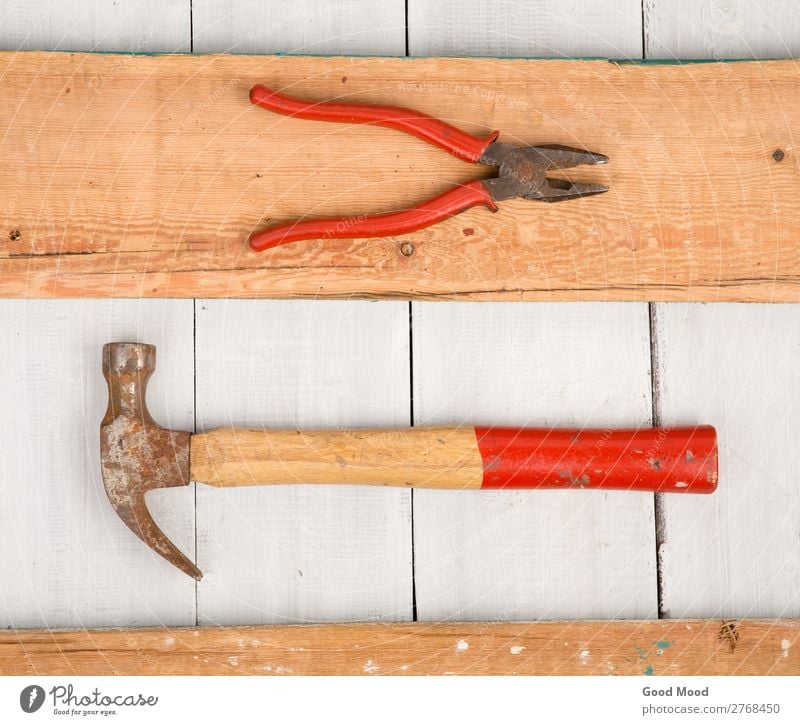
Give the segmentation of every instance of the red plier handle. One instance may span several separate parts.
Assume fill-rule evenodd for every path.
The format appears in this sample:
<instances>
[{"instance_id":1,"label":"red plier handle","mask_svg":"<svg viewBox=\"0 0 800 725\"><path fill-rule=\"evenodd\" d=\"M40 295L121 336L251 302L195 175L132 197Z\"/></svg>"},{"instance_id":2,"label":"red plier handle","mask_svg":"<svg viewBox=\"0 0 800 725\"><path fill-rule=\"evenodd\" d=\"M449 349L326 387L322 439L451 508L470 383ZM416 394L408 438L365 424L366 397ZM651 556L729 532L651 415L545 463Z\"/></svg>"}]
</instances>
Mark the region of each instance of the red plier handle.
<instances>
[{"instance_id":1,"label":"red plier handle","mask_svg":"<svg viewBox=\"0 0 800 725\"><path fill-rule=\"evenodd\" d=\"M371 216L360 216L299 221L276 225L250 236L250 245L253 250L259 251L303 239L334 238L382 237L408 233L427 227L476 205L484 205L496 212L497 207L487 187L477 180L452 190L410 209ZM475 137L451 125L422 113L398 107L331 102L309 102L284 95L257 84L250 91L250 102L273 112L308 120L378 125L406 132L443 149L461 160L477 163L486 149L499 135L499 131L494 131L486 138Z\"/></svg>"},{"instance_id":2,"label":"red plier handle","mask_svg":"<svg viewBox=\"0 0 800 725\"><path fill-rule=\"evenodd\" d=\"M498 137L500 131L494 131L486 138L482 139L471 135L449 124L422 113L401 107L333 102L326 101L316 102L297 99L284 95L260 85L255 85L250 92L251 103L276 113L301 119L342 123L379 125L408 133L445 150L461 160L477 163L487 146Z\"/></svg>"}]
</instances>

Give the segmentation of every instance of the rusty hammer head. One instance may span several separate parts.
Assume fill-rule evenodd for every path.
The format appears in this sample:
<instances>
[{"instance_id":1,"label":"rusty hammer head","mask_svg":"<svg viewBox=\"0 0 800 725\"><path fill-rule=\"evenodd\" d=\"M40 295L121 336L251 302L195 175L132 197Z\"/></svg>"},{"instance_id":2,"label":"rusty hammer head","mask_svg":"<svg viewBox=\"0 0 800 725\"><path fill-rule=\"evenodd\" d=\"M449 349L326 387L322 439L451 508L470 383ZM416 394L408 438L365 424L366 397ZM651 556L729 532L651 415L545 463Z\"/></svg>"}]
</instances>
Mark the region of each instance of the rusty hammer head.
<instances>
[{"instance_id":1,"label":"rusty hammer head","mask_svg":"<svg viewBox=\"0 0 800 725\"><path fill-rule=\"evenodd\" d=\"M146 384L155 368L156 356L155 346L135 343L109 343L103 347L103 373L108 383L109 395L108 407L100 429L102 478L110 502L128 528L162 557L196 579L202 579L202 573L165 535L152 518L146 506L145 495L151 489L182 486L190 484L189 454L191 433L165 429L156 424L148 412L146 402Z\"/></svg>"}]
</instances>

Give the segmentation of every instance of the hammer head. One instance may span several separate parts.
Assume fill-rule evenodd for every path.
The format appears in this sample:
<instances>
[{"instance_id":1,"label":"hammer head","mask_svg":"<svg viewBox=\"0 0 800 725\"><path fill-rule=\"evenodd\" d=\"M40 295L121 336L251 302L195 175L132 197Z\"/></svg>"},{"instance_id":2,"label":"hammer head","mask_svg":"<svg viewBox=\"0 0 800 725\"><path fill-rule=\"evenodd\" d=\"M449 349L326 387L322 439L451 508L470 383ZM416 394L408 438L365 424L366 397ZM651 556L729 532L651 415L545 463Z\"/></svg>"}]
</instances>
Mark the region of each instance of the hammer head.
<instances>
[{"instance_id":1,"label":"hammer head","mask_svg":"<svg viewBox=\"0 0 800 725\"><path fill-rule=\"evenodd\" d=\"M145 502L145 493L152 489L189 485L190 481L189 454L191 433L165 429L156 424L148 412L146 404L146 385L155 367L156 355L155 346L135 343L109 343L103 347L103 373L108 383L109 395L108 406L100 431L102 477L108 497L113 507L130 530L165 559L196 579L202 579L202 573L162 532L150 515Z\"/></svg>"}]
</instances>

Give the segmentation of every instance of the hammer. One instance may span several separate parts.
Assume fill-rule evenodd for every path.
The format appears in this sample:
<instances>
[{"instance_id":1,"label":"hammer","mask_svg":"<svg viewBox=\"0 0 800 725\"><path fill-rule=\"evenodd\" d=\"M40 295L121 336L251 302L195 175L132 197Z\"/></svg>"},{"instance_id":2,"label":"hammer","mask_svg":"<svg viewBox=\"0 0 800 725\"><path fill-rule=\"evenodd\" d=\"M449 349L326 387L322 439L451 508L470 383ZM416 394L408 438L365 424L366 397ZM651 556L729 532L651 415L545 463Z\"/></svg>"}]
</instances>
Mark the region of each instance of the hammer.
<instances>
[{"instance_id":1,"label":"hammer","mask_svg":"<svg viewBox=\"0 0 800 725\"><path fill-rule=\"evenodd\" d=\"M267 483L358 484L445 489L616 489L653 492L712 493L718 478L716 432L712 426L638 429L565 429L493 427L437 427L388 430L251 430L224 428L198 434L161 428L152 418L146 406L146 385L155 368L156 351L153 345L120 342L106 344L103 349L103 372L108 384L109 404L100 429L102 478L110 502L128 528L155 551L197 581L203 573L162 533L147 509L144 495L151 489L190 485L191 480L222 487Z\"/></svg>"}]
</instances>

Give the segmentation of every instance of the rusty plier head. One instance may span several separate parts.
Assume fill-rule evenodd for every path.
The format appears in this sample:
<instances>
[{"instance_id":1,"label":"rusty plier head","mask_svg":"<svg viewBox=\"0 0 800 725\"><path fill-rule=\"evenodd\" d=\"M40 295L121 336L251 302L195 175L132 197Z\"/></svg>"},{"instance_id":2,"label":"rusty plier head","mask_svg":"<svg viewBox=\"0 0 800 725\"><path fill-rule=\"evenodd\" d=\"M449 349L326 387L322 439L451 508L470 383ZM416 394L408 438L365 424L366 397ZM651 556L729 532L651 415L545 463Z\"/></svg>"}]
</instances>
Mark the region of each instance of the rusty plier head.
<instances>
[{"instance_id":1,"label":"rusty plier head","mask_svg":"<svg viewBox=\"0 0 800 725\"><path fill-rule=\"evenodd\" d=\"M581 165L606 164L610 160L605 155L559 145L533 146L517 146L496 142L489 144L478 163L499 168L498 176L483 181L495 201L521 197L527 199L554 202L598 194L608 191L608 187L601 184L575 182L547 177L547 171L555 169L566 169Z\"/></svg>"}]
</instances>

